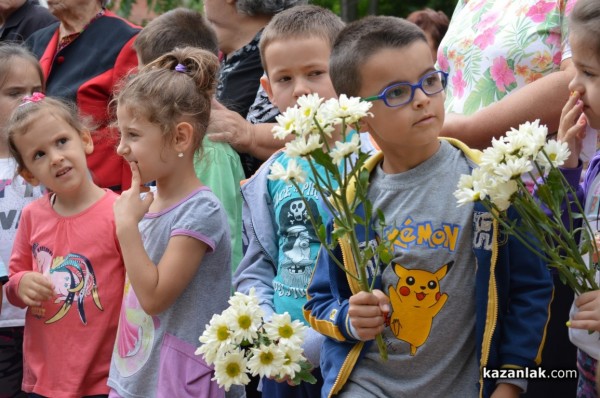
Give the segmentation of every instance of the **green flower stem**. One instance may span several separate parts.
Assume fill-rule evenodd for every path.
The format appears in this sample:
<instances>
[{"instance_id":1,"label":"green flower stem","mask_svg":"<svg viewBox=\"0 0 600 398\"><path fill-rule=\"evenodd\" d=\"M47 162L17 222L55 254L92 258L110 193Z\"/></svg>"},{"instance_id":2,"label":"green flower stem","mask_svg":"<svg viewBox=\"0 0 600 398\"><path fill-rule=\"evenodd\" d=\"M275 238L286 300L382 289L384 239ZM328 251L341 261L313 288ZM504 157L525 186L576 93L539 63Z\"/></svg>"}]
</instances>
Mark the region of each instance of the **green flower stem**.
<instances>
[{"instance_id":1,"label":"green flower stem","mask_svg":"<svg viewBox=\"0 0 600 398\"><path fill-rule=\"evenodd\" d=\"M489 198L482 201L484 205L498 221L506 233L512 235L531 251L537 255L549 266L556 268L566 284L573 290L579 294L591 290L599 290L595 278L595 269L587 265L581 253L580 248L573 235L565 226L561 219L560 201L549 203L550 217L540 208L536 199L529 191L521 179L517 177L518 191L513 199L512 204L521 217L521 222L517 224L508 222L504 217L504 212L499 211ZM584 217L587 234L591 233L590 225ZM563 178L561 182L572 190L563 175L559 173ZM577 202L578 210L583 211L581 205ZM536 240L538 247L533 245L532 238ZM569 210L569 218L572 219L572 215ZM541 227L541 221L545 227Z\"/></svg>"}]
</instances>

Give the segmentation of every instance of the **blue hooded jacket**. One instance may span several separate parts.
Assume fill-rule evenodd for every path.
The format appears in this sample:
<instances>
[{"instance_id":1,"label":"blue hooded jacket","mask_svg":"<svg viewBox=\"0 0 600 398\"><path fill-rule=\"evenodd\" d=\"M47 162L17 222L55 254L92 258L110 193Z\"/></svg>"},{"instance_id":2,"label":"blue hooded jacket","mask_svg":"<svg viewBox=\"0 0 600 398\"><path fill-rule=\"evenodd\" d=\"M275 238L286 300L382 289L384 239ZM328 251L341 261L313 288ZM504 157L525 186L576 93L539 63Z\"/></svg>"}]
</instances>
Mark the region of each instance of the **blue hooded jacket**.
<instances>
[{"instance_id":1,"label":"blue hooded jacket","mask_svg":"<svg viewBox=\"0 0 600 398\"><path fill-rule=\"evenodd\" d=\"M493 369L534 367L540 365L553 291L552 279L546 265L515 238L502 233L497 223L481 203L474 203L473 222L478 224L480 229L488 225L489 241L472 248L476 258L476 322L477 352L480 368L479 397L489 397L495 389L496 379L483 379L483 368ZM356 340L350 332L348 312L350 297L360 291L357 281L349 276L330 259L326 251L322 249L308 289L308 301L304 307L304 314L313 329L327 336L321 348L320 365L324 380L323 397L330 397L341 391L355 365L373 342ZM347 241L341 239L333 254L344 264L345 268L355 272L356 267ZM482 152L472 150L457 140L447 139L453 145L462 150L474 168ZM364 231L356 230L360 240L367 241L375 239L374 230ZM371 171L383 158L383 153L377 153L365 166ZM375 289L382 289L380 274L375 276ZM509 208L507 217L515 219L516 213ZM330 222L327 231L330 238L333 226ZM357 212L365 212L361 206Z\"/></svg>"}]
</instances>

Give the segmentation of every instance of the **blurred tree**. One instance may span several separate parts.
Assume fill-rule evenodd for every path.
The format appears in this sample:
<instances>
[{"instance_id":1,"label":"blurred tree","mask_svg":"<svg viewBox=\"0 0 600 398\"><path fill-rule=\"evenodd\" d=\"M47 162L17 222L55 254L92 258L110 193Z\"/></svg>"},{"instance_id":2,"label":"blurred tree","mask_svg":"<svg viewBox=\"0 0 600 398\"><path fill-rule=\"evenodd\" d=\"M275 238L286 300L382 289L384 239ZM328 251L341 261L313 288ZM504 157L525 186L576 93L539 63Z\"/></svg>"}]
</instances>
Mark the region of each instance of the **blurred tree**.
<instances>
[{"instance_id":1,"label":"blurred tree","mask_svg":"<svg viewBox=\"0 0 600 398\"><path fill-rule=\"evenodd\" d=\"M410 12L427 7L437 10L443 10L450 18L458 0L343 0L311 0L310 3L319 5L326 8L330 9L342 17L346 21L351 21L366 15L391 15L403 17L407 16ZM202 11L203 7L202 0L116 0L112 6L120 15L126 18L130 16L132 6L137 3L146 2L148 9L158 14L162 13L171 9L182 6Z\"/></svg>"}]
</instances>

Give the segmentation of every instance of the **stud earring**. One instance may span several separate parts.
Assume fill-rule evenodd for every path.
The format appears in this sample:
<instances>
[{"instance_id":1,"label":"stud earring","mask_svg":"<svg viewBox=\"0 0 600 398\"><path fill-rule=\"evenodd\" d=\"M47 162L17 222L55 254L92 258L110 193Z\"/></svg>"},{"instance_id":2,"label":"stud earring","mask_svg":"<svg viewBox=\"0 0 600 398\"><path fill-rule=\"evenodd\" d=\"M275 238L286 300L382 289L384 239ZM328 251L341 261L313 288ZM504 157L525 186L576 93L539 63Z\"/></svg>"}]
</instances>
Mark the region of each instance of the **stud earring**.
<instances>
[{"instance_id":1,"label":"stud earring","mask_svg":"<svg viewBox=\"0 0 600 398\"><path fill-rule=\"evenodd\" d=\"M184 155L181 151L178 155L179 158L182 158Z\"/></svg>"}]
</instances>

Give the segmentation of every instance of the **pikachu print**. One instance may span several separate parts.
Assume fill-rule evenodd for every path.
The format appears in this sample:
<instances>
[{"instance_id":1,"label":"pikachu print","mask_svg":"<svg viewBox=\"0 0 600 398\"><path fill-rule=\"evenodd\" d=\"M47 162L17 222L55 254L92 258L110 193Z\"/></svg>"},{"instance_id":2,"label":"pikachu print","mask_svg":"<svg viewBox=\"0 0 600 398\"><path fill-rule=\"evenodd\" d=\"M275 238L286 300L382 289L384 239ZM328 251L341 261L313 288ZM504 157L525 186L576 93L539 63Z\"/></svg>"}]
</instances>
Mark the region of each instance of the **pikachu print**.
<instances>
[{"instance_id":1,"label":"pikachu print","mask_svg":"<svg viewBox=\"0 0 600 398\"><path fill-rule=\"evenodd\" d=\"M440 292L440 282L446 275L453 264L453 262L444 265L434 272L416 269L408 269L399 264L394 264L394 271L399 278L397 286L389 285L388 288L392 311L390 319L390 328L396 338L410 344L410 355L414 356L420 346L425 343L430 333L434 317L438 314L448 299L448 294Z\"/></svg>"}]
</instances>

